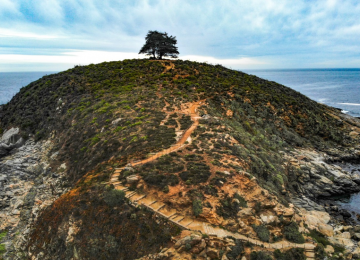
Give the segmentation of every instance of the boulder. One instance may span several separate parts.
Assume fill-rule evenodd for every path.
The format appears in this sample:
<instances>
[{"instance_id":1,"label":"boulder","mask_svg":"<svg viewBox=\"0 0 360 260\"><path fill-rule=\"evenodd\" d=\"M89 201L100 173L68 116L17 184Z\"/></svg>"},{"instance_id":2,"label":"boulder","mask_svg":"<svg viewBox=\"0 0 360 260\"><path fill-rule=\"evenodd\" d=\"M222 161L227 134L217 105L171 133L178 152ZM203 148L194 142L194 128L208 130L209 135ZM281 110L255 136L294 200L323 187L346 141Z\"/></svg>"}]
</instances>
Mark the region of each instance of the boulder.
<instances>
[{"instance_id":1,"label":"boulder","mask_svg":"<svg viewBox=\"0 0 360 260\"><path fill-rule=\"evenodd\" d=\"M327 254L329 254L332 253L330 254L334 253L334 249L331 245L327 245L325 249L324 249Z\"/></svg>"},{"instance_id":2,"label":"boulder","mask_svg":"<svg viewBox=\"0 0 360 260\"><path fill-rule=\"evenodd\" d=\"M20 138L15 141L17 142L6 144L8 143L2 142L0 142L0 156L4 156L8 154L13 149L21 147L25 142L23 138L19 137Z\"/></svg>"},{"instance_id":3,"label":"boulder","mask_svg":"<svg viewBox=\"0 0 360 260\"><path fill-rule=\"evenodd\" d=\"M318 231L324 235L330 237L334 235L334 231L332 226L326 224L320 223L318 225Z\"/></svg>"},{"instance_id":4,"label":"boulder","mask_svg":"<svg viewBox=\"0 0 360 260\"><path fill-rule=\"evenodd\" d=\"M222 225L228 229L229 230L234 232L238 230L239 226L234 220L230 219L228 220L224 220L222 223Z\"/></svg>"},{"instance_id":5,"label":"boulder","mask_svg":"<svg viewBox=\"0 0 360 260\"><path fill-rule=\"evenodd\" d=\"M219 251L217 249L213 248L207 248L206 255L211 259L218 259L219 257Z\"/></svg>"},{"instance_id":6,"label":"boulder","mask_svg":"<svg viewBox=\"0 0 360 260\"><path fill-rule=\"evenodd\" d=\"M344 232L339 235L340 236L346 239L351 239L351 235L350 232Z\"/></svg>"},{"instance_id":7,"label":"boulder","mask_svg":"<svg viewBox=\"0 0 360 260\"><path fill-rule=\"evenodd\" d=\"M179 240L175 243L174 248L177 249L186 244L186 243L190 243L191 239L191 237L189 236L187 236Z\"/></svg>"},{"instance_id":8,"label":"boulder","mask_svg":"<svg viewBox=\"0 0 360 260\"><path fill-rule=\"evenodd\" d=\"M131 175L127 177L126 180L128 184L130 184L137 183L139 180L140 179L139 176L135 175Z\"/></svg>"},{"instance_id":9,"label":"boulder","mask_svg":"<svg viewBox=\"0 0 360 260\"><path fill-rule=\"evenodd\" d=\"M321 224L327 224L330 220L330 216L327 212L317 211L310 211L302 210L305 223L307 224L310 229L315 229Z\"/></svg>"},{"instance_id":10,"label":"boulder","mask_svg":"<svg viewBox=\"0 0 360 260\"><path fill-rule=\"evenodd\" d=\"M355 234L351 237L354 239L358 241L360 241L360 233L353 233Z\"/></svg>"},{"instance_id":11,"label":"boulder","mask_svg":"<svg viewBox=\"0 0 360 260\"><path fill-rule=\"evenodd\" d=\"M116 119L111 122L113 126L114 124L114 126L118 125L118 123L123 119L121 118L117 118L119 119Z\"/></svg>"},{"instance_id":12,"label":"boulder","mask_svg":"<svg viewBox=\"0 0 360 260\"><path fill-rule=\"evenodd\" d=\"M292 217L294 214L294 210L291 208L285 208L283 212L283 216L286 217Z\"/></svg>"},{"instance_id":13,"label":"boulder","mask_svg":"<svg viewBox=\"0 0 360 260\"><path fill-rule=\"evenodd\" d=\"M202 241L202 237L198 235L193 235L192 234L190 243L192 246L198 244Z\"/></svg>"},{"instance_id":14,"label":"boulder","mask_svg":"<svg viewBox=\"0 0 360 260\"><path fill-rule=\"evenodd\" d=\"M358 247L352 252L353 256L353 259L359 259L360 257L360 247Z\"/></svg>"},{"instance_id":15,"label":"boulder","mask_svg":"<svg viewBox=\"0 0 360 260\"><path fill-rule=\"evenodd\" d=\"M254 212L253 214L253 209L251 208L245 208L241 210L237 213L238 218L239 217L240 218L249 216L253 216Z\"/></svg>"},{"instance_id":16,"label":"boulder","mask_svg":"<svg viewBox=\"0 0 360 260\"><path fill-rule=\"evenodd\" d=\"M351 213L350 213L346 210L344 209L342 209L338 212L345 218L350 218L351 217Z\"/></svg>"},{"instance_id":17,"label":"boulder","mask_svg":"<svg viewBox=\"0 0 360 260\"><path fill-rule=\"evenodd\" d=\"M19 132L19 128L12 128L8 130L2 135L2 137L0 141L7 144L14 143L16 143L19 138L18 136Z\"/></svg>"},{"instance_id":18,"label":"boulder","mask_svg":"<svg viewBox=\"0 0 360 260\"><path fill-rule=\"evenodd\" d=\"M131 167L131 166L127 166L123 168L125 169L122 171L127 171L134 172L135 171L134 168Z\"/></svg>"},{"instance_id":19,"label":"boulder","mask_svg":"<svg viewBox=\"0 0 360 260\"><path fill-rule=\"evenodd\" d=\"M264 224L277 223L278 221L278 217L274 215L269 212L265 212L265 213L260 214L260 217L262 221Z\"/></svg>"},{"instance_id":20,"label":"boulder","mask_svg":"<svg viewBox=\"0 0 360 260\"><path fill-rule=\"evenodd\" d=\"M347 249L352 249L354 245L353 241L351 239L345 238L340 235L336 235L336 236L328 238L329 242L338 246L342 246L346 248Z\"/></svg>"},{"instance_id":21,"label":"boulder","mask_svg":"<svg viewBox=\"0 0 360 260\"><path fill-rule=\"evenodd\" d=\"M203 251L206 247L206 243L204 239L201 239L200 243L197 243L191 250L192 253L197 254L198 254ZM189 243L192 244L192 242L195 240L193 240Z\"/></svg>"}]
</instances>

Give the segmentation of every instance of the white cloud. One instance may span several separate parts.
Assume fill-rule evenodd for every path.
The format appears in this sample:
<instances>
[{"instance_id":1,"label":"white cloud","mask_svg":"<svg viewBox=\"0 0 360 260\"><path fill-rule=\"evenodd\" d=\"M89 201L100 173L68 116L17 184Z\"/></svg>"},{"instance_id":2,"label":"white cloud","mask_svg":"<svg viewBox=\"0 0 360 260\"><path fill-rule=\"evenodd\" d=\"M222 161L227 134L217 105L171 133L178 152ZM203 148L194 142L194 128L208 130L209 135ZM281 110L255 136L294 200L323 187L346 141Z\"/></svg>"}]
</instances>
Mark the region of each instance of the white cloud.
<instances>
[{"instance_id":1,"label":"white cloud","mask_svg":"<svg viewBox=\"0 0 360 260\"><path fill-rule=\"evenodd\" d=\"M182 57L183 60L187 60L200 62L204 62L215 65L220 64L224 66L238 69L239 68L251 68L259 66L270 64L266 61L248 57L237 58L233 59L221 59L208 56L187 55Z\"/></svg>"},{"instance_id":2,"label":"white cloud","mask_svg":"<svg viewBox=\"0 0 360 260\"><path fill-rule=\"evenodd\" d=\"M26 0L0 0L0 34L3 46L22 47L24 54L30 54L34 48L57 49L60 61L67 49L93 50L120 53L136 53L141 47L148 30L166 31L177 37L181 59L190 56L210 56L219 59L213 63L227 62L231 66L270 67L286 55L288 59L287 66L296 67L299 63L309 67L319 63L326 64L326 59L338 60L338 67L342 67L341 62L344 55L348 57L352 56L354 61L359 60L360 36L360 22L358 18L360 11L360 2L329 0L325 1L261 0L225 0L218 2L199 0L140 0L136 1L96 0L44 0L32 5ZM252 57L238 59L232 57ZM82 55L74 57L83 59Z\"/></svg>"},{"instance_id":3,"label":"white cloud","mask_svg":"<svg viewBox=\"0 0 360 260\"><path fill-rule=\"evenodd\" d=\"M64 38L64 36L55 35L47 34L39 34L30 32L13 30L2 28L0 28L0 38L3 37L23 38L39 39L40 40L51 39Z\"/></svg>"},{"instance_id":4,"label":"white cloud","mask_svg":"<svg viewBox=\"0 0 360 260\"><path fill-rule=\"evenodd\" d=\"M143 55L138 55L137 53L125 52L88 51L69 51L60 54L62 55L33 55L11 54L0 54L0 68L4 68L5 65L28 64L32 71L34 71L33 65L45 64L49 64L49 70L55 70L51 68L51 64L56 64L55 68L67 69L75 65L87 65L93 63L95 64L107 61L115 61L127 59L142 58L146 57ZM208 56L201 56L189 55L182 57L182 59L200 62L206 62L210 64L220 64L235 69L249 69L258 66L266 65L268 62L248 57L232 59L219 59ZM44 65L39 66L43 71Z\"/></svg>"}]
</instances>

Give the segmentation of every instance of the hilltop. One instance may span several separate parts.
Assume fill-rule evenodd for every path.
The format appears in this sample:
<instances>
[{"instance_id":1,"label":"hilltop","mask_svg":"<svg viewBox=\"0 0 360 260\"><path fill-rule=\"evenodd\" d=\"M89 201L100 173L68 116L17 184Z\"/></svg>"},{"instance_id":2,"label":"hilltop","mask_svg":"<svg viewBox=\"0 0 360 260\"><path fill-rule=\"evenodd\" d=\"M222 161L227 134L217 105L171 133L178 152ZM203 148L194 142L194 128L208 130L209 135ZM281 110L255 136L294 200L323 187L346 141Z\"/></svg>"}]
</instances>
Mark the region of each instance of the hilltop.
<instances>
[{"instance_id":1,"label":"hilltop","mask_svg":"<svg viewBox=\"0 0 360 260\"><path fill-rule=\"evenodd\" d=\"M25 158L26 148L40 145L37 162L25 171L32 183L24 181L29 188L23 195L24 206L12 227L19 232L11 238L14 242L9 249L9 257L21 253L39 259L68 259L72 257L83 259L133 259L159 252L162 247L173 247L171 237L180 236L181 227L143 207L133 207L133 201L124 197L125 193L116 190L125 188L157 201L166 210L180 212L185 216L266 242L287 241L298 243L311 242L311 233L333 239L331 244L336 245L338 241L328 221L310 222L306 216L312 216L312 211L318 211L327 216L331 212L315 202L320 198L360 191L360 180L331 163L338 161L357 161L360 155L359 146L360 121L343 114L337 109L320 104L285 86L218 65L178 60L124 60L74 68L60 73L46 76L24 87L0 112L0 132L9 135L9 129L15 133L0 150L6 160L13 162L19 150ZM15 203L4 201L4 209L13 211ZM242 245L243 249L238 255L250 255L250 247ZM226 253L229 259L236 246L243 242L234 239L234 249ZM1 228L9 230L10 226L5 223Z\"/></svg>"}]
</instances>

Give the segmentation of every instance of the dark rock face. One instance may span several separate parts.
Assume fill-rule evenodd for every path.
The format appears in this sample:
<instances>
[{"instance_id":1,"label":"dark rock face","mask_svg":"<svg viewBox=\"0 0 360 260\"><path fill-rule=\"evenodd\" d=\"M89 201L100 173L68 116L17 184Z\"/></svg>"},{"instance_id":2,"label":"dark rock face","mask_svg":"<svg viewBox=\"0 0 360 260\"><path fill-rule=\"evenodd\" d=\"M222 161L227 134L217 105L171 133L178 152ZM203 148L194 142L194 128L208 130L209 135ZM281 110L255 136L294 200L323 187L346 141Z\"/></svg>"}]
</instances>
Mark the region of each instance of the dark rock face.
<instances>
[{"instance_id":1,"label":"dark rock face","mask_svg":"<svg viewBox=\"0 0 360 260\"><path fill-rule=\"evenodd\" d=\"M351 213L350 213L346 210L345 209L341 209L340 211L339 209L339 214L340 214L345 218L350 218L352 216Z\"/></svg>"},{"instance_id":2,"label":"dark rock face","mask_svg":"<svg viewBox=\"0 0 360 260\"><path fill-rule=\"evenodd\" d=\"M297 151L290 157L290 161L294 166L298 168L297 174L298 190L299 193L311 199L324 198L339 195L354 193L360 191L360 179L359 175L347 171L337 165L331 163L330 155L310 150L300 150L302 151ZM301 158L301 160L294 160L293 158ZM333 152L332 156L335 155L335 151L331 151Z\"/></svg>"},{"instance_id":3,"label":"dark rock face","mask_svg":"<svg viewBox=\"0 0 360 260\"><path fill-rule=\"evenodd\" d=\"M21 147L25 142L23 138L19 135L19 129L17 128L12 128L10 129L4 133L0 139L0 158L10 153L13 149Z\"/></svg>"}]
</instances>

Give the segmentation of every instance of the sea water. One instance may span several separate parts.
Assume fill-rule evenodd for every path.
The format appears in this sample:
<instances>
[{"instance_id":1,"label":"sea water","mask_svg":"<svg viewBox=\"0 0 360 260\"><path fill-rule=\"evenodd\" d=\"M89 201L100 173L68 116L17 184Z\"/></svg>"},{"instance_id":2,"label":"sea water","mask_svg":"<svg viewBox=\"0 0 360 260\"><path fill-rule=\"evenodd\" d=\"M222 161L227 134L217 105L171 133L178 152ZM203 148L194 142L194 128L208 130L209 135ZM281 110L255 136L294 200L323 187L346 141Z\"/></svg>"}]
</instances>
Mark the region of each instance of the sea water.
<instances>
[{"instance_id":1,"label":"sea water","mask_svg":"<svg viewBox=\"0 0 360 260\"><path fill-rule=\"evenodd\" d=\"M274 81L291 88L301 93L318 102L334 107L342 109L343 112L356 117L360 117L360 69L288 69L284 70L246 70L245 72L272 81Z\"/></svg>"},{"instance_id":2,"label":"sea water","mask_svg":"<svg viewBox=\"0 0 360 260\"><path fill-rule=\"evenodd\" d=\"M0 105L9 102L14 95L18 92L19 92L20 88L25 86L34 81L42 77L42 76L51 74L54 72L0 72Z\"/></svg>"},{"instance_id":3,"label":"sea water","mask_svg":"<svg viewBox=\"0 0 360 260\"><path fill-rule=\"evenodd\" d=\"M274 81L291 88L305 95L318 102L331 106L342 109L342 112L356 117L360 117L360 69L302 69L300 70L259 70L243 71L245 72L269 80ZM356 193L337 199L336 203L341 207L353 213L353 216L360 213L360 193ZM343 169L350 172L360 173L360 165L356 165L342 165Z\"/></svg>"}]
</instances>

